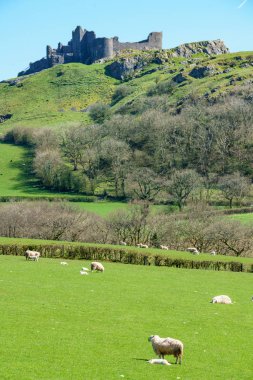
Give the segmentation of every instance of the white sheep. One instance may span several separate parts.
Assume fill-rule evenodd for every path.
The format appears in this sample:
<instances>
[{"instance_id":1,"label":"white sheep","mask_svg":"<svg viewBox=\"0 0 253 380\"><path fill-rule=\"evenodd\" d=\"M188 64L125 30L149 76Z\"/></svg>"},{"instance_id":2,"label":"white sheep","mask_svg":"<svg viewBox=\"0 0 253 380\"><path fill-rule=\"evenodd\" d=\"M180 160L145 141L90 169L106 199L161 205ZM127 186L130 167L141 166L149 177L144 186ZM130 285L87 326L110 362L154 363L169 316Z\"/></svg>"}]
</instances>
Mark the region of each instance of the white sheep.
<instances>
[{"instance_id":1,"label":"white sheep","mask_svg":"<svg viewBox=\"0 0 253 380\"><path fill-rule=\"evenodd\" d=\"M91 265L91 271L97 271L104 272L105 268L104 270L104 267L101 263L97 262L92 262Z\"/></svg>"},{"instance_id":2,"label":"white sheep","mask_svg":"<svg viewBox=\"0 0 253 380\"><path fill-rule=\"evenodd\" d=\"M232 304L232 301L229 296L225 295L221 295L217 296L213 297L213 299L209 302L213 303L226 304Z\"/></svg>"},{"instance_id":3,"label":"white sheep","mask_svg":"<svg viewBox=\"0 0 253 380\"><path fill-rule=\"evenodd\" d=\"M209 253L214 256L216 255L216 251L214 250L213 250Z\"/></svg>"},{"instance_id":4,"label":"white sheep","mask_svg":"<svg viewBox=\"0 0 253 380\"><path fill-rule=\"evenodd\" d=\"M157 335L153 335L148 338L148 339L152 344L153 349L155 353L160 357L158 358L164 359L165 354L166 355L172 355L177 358L176 359L176 365L177 363L179 358L179 362L181 365L183 353L183 343L179 340L168 337L166 338L161 338Z\"/></svg>"},{"instance_id":5,"label":"white sheep","mask_svg":"<svg viewBox=\"0 0 253 380\"><path fill-rule=\"evenodd\" d=\"M28 249L25 253L26 260L31 260L38 261L38 260L40 256L40 252L34 251L32 251Z\"/></svg>"},{"instance_id":6,"label":"white sheep","mask_svg":"<svg viewBox=\"0 0 253 380\"><path fill-rule=\"evenodd\" d=\"M153 364L169 365L171 365L171 363L170 363L165 359L151 359L147 361L148 363Z\"/></svg>"},{"instance_id":7,"label":"white sheep","mask_svg":"<svg viewBox=\"0 0 253 380\"><path fill-rule=\"evenodd\" d=\"M127 246L127 243L124 241L120 241L120 245Z\"/></svg>"},{"instance_id":8,"label":"white sheep","mask_svg":"<svg viewBox=\"0 0 253 380\"><path fill-rule=\"evenodd\" d=\"M143 248L148 248L150 247L146 244L140 243L136 245L138 246L136 247Z\"/></svg>"},{"instance_id":9,"label":"white sheep","mask_svg":"<svg viewBox=\"0 0 253 380\"><path fill-rule=\"evenodd\" d=\"M168 246L160 245L160 248L164 250L169 250Z\"/></svg>"},{"instance_id":10,"label":"white sheep","mask_svg":"<svg viewBox=\"0 0 253 380\"><path fill-rule=\"evenodd\" d=\"M196 255L199 255L199 250L198 252L197 248L193 247L190 247L185 250Z\"/></svg>"},{"instance_id":11,"label":"white sheep","mask_svg":"<svg viewBox=\"0 0 253 380\"><path fill-rule=\"evenodd\" d=\"M68 265L68 263L63 261L59 263L62 265Z\"/></svg>"}]
</instances>

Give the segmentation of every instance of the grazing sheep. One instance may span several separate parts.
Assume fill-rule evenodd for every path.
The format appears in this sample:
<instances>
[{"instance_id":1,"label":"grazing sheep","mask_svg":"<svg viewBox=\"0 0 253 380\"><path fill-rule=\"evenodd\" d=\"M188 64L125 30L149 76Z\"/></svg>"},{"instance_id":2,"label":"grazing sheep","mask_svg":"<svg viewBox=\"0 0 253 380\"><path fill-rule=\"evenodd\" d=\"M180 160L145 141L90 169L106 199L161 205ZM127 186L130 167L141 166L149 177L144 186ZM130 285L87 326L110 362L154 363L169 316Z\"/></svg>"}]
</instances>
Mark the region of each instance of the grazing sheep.
<instances>
[{"instance_id":1,"label":"grazing sheep","mask_svg":"<svg viewBox=\"0 0 253 380\"><path fill-rule=\"evenodd\" d=\"M167 365L171 365L171 363L170 363L165 359L152 359L148 360L148 363L153 364L158 364Z\"/></svg>"},{"instance_id":2,"label":"grazing sheep","mask_svg":"<svg viewBox=\"0 0 253 380\"><path fill-rule=\"evenodd\" d=\"M127 246L127 243L123 241L120 241L120 245Z\"/></svg>"},{"instance_id":3,"label":"grazing sheep","mask_svg":"<svg viewBox=\"0 0 253 380\"><path fill-rule=\"evenodd\" d=\"M199 255L199 250L198 252L197 248L194 247L190 247L185 250L187 251L194 254Z\"/></svg>"},{"instance_id":4,"label":"grazing sheep","mask_svg":"<svg viewBox=\"0 0 253 380\"><path fill-rule=\"evenodd\" d=\"M229 296L225 295L221 295L217 296L213 297L213 299L209 302L213 303L226 304L232 304L232 301Z\"/></svg>"},{"instance_id":5,"label":"grazing sheep","mask_svg":"<svg viewBox=\"0 0 253 380\"><path fill-rule=\"evenodd\" d=\"M40 256L40 252L35 251L27 250L25 253L26 260L29 260L38 261L38 260Z\"/></svg>"},{"instance_id":6,"label":"grazing sheep","mask_svg":"<svg viewBox=\"0 0 253 380\"><path fill-rule=\"evenodd\" d=\"M98 262L92 262L91 265L91 271L97 271L104 272L104 268L102 264Z\"/></svg>"},{"instance_id":7,"label":"grazing sheep","mask_svg":"<svg viewBox=\"0 0 253 380\"><path fill-rule=\"evenodd\" d=\"M177 358L176 359L176 365L177 363L179 358L179 362L181 365L183 353L183 343L179 340L167 337L168 338L161 338L157 335L153 335L148 338L148 339L152 344L152 346L154 351L159 357L160 358L164 359L165 354L166 355L172 355Z\"/></svg>"},{"instance_id":8,"label":"grazing sheep","mask_svg":"<svg viewBox=\"0 0 253 380\"><path fill-rule=\"evenodd\" d=\"M210 254L215 256L216 255L216 251L214 250L213 249L210 253Z\"/></svg>"},{"instance_id":9,"label":"grazing sheep","mask_svg":"<svg viewBox=\"0 0 253 380\"><path fill-rule=\"evenodd\" d=\"M160 248L164 250L169 250L168 246L160 245Z\"/></svg>"},{"instance_id":10,"label":"grazing sheep","mask_svg":"<svg viewBox=\"0 0 253 380\"><path fill-rule=\"evenodd\" d=\"M137 247L142 248L149 248L149 246L145 244L141 243L137 244Z\"/></svg>"}]
</instances>

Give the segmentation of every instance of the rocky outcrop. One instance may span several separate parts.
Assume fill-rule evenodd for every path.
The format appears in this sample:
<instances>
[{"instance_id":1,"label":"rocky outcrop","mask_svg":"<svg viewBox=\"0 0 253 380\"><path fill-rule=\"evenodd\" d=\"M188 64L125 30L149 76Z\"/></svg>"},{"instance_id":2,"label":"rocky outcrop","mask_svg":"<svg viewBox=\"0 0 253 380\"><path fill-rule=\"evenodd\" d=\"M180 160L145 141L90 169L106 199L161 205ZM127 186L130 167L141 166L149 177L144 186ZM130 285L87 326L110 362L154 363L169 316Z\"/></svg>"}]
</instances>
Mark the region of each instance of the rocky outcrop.
<instances>
[{"instance_id":1,"label":"rocky outcrop","mask_svg":"<svg viewBox=\"0 0 253 380\"><path fill-rule=\"evenodd\" d=\"M229 49L226 46L223 41L218 39L219 40L208 41L204 41L193 43L189 43L181 45L175 48L171 49L172 55L174 57L186 57L186 58L190 57L195 54L198 54L203 53L209 55L217 55L229 53Z\"/></svg>"},{"instance_id":2,"label":"rocky outcrop","mask_svg":"<svg viewBox=\"0 0 253 380\"><path fill-rule=\"evenodd\" d=\"M10 119L13 115L11 114L6 114L4 115L0 115L0 123L2 123Z\"/></svg>"},{"instance_id":3,"label":"rocky outcrop","mask_svg":"<svg viewBox=\"0 0 253 380\"><path fill-rule=\"evenodd\" d=\"M192 69L189 73L189 77L190 76L194 78L199 79L206 77L215 75L217 71L216 71L214 67L210 66L205 66L197 67L196 65L196 67Z\"/></svg>"},{"instance_id":4,"label":"rocky outcrop","mask_svg":"<svg viewBox=\"0 0 253 380\"><path fill-rule=\"evenodd\" d=\"M132 77L133 75L147 65L147 62L143 57L139 56L135 56L137 57L121 58L120 59L115 61L111 64L106 67L106 74L114 78L121 80L125 80Z\"/></svg>"},{"instance_id":5,"label":"rocky outcrop","mask_svg":"<svg viewBox=\"0 0 253 380\"><path fill-rule=\"evenodd\" d=\"M187 81L187 79L185 75L181 73L178 74L172 78L173 81L178 84L182 83L186 81Z\"/></svg>"},{"instance_id":6,"label":"rocky outcrop","mask_svg":"<svg viewBox=\"0 0 253 380\"><path fill-rule=\"evenodd\" d=\"M190 58L192 55L197 54L216 55L228 53L230 51L221 40L217 40L213 41L205 41L181 45L173 49L144 52L141 54L136 54L134 50L125 51L117 56L114 61L106 67L106 74L120 80L125 80L137 75L147 64L155 63L156 64L164 64L170 62L173 57L179 57ZM213 69L210 67L192 69L192 77L199 78L210 75L214 75ZM173 81L177 83L181 83L187 79L181 73L173 78ZM193 61L198 58L191 58L193 59L181 63L186 65L192 63L197 64Z\"/></svg>"}]
</instances>

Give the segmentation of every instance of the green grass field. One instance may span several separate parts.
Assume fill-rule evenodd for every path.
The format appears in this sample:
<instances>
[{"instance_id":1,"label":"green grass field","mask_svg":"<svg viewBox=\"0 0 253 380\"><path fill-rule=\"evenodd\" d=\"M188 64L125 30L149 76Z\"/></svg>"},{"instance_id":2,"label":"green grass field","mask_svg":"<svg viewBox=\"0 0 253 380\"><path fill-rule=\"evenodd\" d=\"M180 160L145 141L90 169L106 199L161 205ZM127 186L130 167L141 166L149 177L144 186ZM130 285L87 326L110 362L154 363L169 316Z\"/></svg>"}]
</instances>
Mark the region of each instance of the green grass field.
<instances>
[{"instance_id":1,"label":"green grass field","mask_svg":"<svg viewBox=\"0 0 253 380\"><path fill-rule=\"evenodd\" d=\"M253 360L252 341L252 274L176 269L105 263L105 272L81 276L79 272L82 266L88 266L90 262L78 261L70 261L68 266L60 266L60 260L52 259L42 259L38 262L26 262L24 257L0 256L1 276L1 295L0 299L1 315L1 355L0 378L4 380L108 380L119 379L144 380L178 379L197 380L201 379L210 380L248 380L252 379L252 364ZM152 366L145 361L156 357L147 338L152 334L175 337L184 341L185 351L182 365L162 366ZM209 303L210 299L217 294L228 294L234 301L233 305L218 305ZM174 358L168 357L169 361L174 362Z\"/></svg>"},{"instance_id":2,"label":"green grass field","mask_svg":"<svg viewBox=\"0 0 253 380\"><path fill-rule=\"evenodd\" d=\"M23 147L9 144L0 143L0 197L12 196L13 197L50 197L57 196L61 197L62 195L58 193L51 192L41 189L38 182L34 177L34 176L31 172L31 157L29 151Z\"/></svg>"},{"instance_id":3,"label":"green grass field","mask_svg":"<svg viewBox=\"0 0 253 380\"><path fill-rule=\"evenodd\" d=\"M239 221L245 224L253 224L253 213L245 213L241 214L235 214L230 216L231 219Z\"/></svg>"}]
</instances>

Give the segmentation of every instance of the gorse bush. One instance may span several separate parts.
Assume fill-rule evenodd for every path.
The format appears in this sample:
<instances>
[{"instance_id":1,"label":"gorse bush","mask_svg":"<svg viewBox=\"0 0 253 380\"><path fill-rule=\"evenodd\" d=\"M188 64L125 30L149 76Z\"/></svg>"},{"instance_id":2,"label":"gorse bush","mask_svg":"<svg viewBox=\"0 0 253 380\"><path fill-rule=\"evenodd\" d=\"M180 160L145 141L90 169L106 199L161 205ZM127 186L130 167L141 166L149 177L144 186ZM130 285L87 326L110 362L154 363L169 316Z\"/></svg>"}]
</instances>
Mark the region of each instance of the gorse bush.
<instances>
[{"instance_id":1,"label":"gorse bush","mask_svg":"<svg viewBox=\"0 0 253 380\"><path fill-rule=\"evenodd\" d=\"M124 85L123 84L118 86L117 87L115 91L112 96L112 105L116 104L118 102L129 95L133 92L133 90L130 86Z\"/></svg>"}]
</instances>

